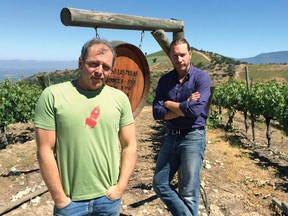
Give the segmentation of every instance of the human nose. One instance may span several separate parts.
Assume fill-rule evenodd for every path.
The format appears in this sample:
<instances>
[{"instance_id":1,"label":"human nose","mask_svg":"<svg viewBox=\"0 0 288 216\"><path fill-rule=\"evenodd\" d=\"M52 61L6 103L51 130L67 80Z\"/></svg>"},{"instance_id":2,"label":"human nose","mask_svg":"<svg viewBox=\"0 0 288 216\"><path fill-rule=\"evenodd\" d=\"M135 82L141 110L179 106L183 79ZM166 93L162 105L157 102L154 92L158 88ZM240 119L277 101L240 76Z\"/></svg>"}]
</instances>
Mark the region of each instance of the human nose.
<instances>
[{"instance_id":1,"label":"human nose","mask_svg":"<svg viewBox=\"0 0 288 216\"><path fill-rule=\"evenodd\" d=\"M182 61L182 57L180 56L175 56L175 60L178 62L181 62Z\"/></svg>"}]
</instances>

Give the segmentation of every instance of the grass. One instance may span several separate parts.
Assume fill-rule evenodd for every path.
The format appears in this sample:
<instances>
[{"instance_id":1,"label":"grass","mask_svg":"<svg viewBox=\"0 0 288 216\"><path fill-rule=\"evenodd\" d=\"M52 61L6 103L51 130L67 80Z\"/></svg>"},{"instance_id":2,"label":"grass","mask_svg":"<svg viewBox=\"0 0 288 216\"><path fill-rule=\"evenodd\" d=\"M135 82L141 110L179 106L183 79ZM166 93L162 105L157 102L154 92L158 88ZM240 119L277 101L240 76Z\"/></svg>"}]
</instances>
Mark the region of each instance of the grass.
<instances>
[{"instance_id":1,"label":"grass","mask_svg":"<svg viewBox=\"0 0 288 216\"><path fill-rule=\"evenodd\" d=\"M161 63L170 61L169 57L166 54L163 50L162 51L156 52L152 54L146 56L147 61L149 65L151 65L155 63ZM210 63L209 61L200 54L193 52L191 60L191 63L196 66L197 65L201 63L202 65L206 65Z\"/></svg>"},{"instance_id":2,"label":"grass","mask_svg":"<svg viewBox=\"0 0 288 216\"><path fill-rule=\"evenodd\" d=\"M267 65L248 65L248 69L249 79L254 82L262 82L270 80L276 80L282 82L287 82L288 80L288 65L284 65L274 64L269 65L265 64ZM239 77L241 80L245 80L245 72L243 71L238 75L240 75Z\"/></svg>"},{"instance_id":3,"label":"grass","mask_svg":"<svg viewBox=\"0 0 288 216\"><path fill-rule=\"evenodd\" d=\"M201 63L202 65L206 65L210 63L210 61L209 61L200 54L193 52L192 56L191 63L196 66L200 64Z\"/></svg>"}]
</instances>

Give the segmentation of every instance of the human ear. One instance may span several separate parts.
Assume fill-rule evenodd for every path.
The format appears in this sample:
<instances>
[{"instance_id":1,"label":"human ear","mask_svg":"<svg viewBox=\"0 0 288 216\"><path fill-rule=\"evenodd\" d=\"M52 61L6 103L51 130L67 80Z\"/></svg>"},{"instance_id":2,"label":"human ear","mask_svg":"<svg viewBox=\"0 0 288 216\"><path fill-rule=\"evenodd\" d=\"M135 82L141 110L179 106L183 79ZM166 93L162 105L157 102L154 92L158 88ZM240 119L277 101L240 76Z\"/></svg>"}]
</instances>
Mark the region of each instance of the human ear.
<instances>
[{"instance_id":1,"label":"human ear","mask_svg":"<svg viewBox=\"0 0 288 216\"><path fill-rule=\"evenodd\" d=\"M79 57L78 64L78 68L81 70L83 66L83 61L82 57Z\"/></svg>"},{"instance_id":2,"label":"human ear","mask_svg":"<svg viewBox=\"0 0 288 216\"><path fill-rule=\"evenodd\" d=\"M189 50L190 60L192 57L192 55L193 51L191 50Z\"/></svg>"}]
</instances>

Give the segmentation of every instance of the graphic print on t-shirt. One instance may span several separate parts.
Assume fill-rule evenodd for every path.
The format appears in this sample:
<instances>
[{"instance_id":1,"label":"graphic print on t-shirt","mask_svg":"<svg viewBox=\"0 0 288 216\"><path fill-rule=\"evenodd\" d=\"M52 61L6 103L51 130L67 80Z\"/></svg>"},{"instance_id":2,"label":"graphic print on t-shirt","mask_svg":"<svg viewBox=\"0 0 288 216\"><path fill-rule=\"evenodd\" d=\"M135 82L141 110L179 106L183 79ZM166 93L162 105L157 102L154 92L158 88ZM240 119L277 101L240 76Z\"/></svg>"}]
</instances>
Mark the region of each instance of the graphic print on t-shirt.
<instances>
[{"instance_id":1,"label":"graphic print on t-shirt","mask_svg":"<svg viewBox=\"0 0 288 216\"><path fill-rule=\"evenodd\" d=\"M86 118L85 122L85 126L88 125L92 128L93 128L97 125L97 121L96 121L100 114L100 108L101 107L97 106L93 108L90 114L90 117L88 118Z\"/></svg>"}]
</instances>

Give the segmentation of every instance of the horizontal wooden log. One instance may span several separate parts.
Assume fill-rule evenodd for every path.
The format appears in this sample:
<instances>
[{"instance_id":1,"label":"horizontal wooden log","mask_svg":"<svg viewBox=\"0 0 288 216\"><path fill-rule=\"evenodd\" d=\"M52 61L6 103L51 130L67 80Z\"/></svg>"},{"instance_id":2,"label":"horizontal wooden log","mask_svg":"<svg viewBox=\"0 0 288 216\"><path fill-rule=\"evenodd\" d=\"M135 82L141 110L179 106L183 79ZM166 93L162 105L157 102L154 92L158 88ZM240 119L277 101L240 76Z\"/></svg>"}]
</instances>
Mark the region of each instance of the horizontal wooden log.
<instances>
[{"instance_id":1,"label":"horizontal wooden log","mask_svg":"<svg viewBox=\"0 0 288 216\"><path fill-rule=\"evenodd\" d=\"M182 32L184 27L184 22L180 20L152 18L139 16L132 16L121 14L116 14L105 12L98 12L91 10L84 10L72 8L63 8L60 15L62 23L66 26L78 26L82 27L105 28L115 29L138 30L146 30L153 31L158 29L162 29L167 32Z\"/></svg>"},{"instance_id":2,"label":"horizontal wooden log","mask_svg":"<svg viewBox=\"0 0 288 216\"><path fill-rule=\"evenodd\" d=\"M46 186L35 191L34 193L24 196L18 200L11 202L0 209L0 215L1 215L10 211L24 203L30 200L47 192L48 190Z\"/></svg>"}]
</instances>

